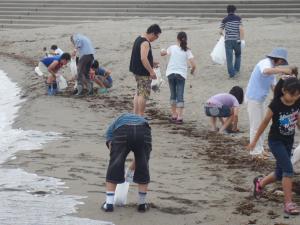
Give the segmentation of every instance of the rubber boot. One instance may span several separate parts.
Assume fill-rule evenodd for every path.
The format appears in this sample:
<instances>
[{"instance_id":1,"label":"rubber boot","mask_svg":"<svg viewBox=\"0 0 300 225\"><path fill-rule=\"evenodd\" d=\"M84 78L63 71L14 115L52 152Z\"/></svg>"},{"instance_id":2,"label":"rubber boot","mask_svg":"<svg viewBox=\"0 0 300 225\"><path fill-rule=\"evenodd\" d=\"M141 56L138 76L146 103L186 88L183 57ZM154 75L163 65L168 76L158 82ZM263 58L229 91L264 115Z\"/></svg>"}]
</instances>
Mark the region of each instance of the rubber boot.
<instances>
[{"instance_id":1,"label":"rubber boot","mask_svg":"<svg viewBox=\"0 0 300 225\"><path fill-rule=\"evenodd\" d=\"M87 84L88 90L88 96L93 96L94 92L93 94L93 84L94 83L90 82Z\"/></svg>"},{"instance_id":2,"label":"rubber boot","mask_svg":"<svg viewBox=\"0 0 300 225\"><path fill-rule=\"evenodd\" d=\"M83 93L83 89L82 85L77 85L77 93L74 95L77 97L82 97L83 95L82 91Z\"/></svg>"}]
</instances>

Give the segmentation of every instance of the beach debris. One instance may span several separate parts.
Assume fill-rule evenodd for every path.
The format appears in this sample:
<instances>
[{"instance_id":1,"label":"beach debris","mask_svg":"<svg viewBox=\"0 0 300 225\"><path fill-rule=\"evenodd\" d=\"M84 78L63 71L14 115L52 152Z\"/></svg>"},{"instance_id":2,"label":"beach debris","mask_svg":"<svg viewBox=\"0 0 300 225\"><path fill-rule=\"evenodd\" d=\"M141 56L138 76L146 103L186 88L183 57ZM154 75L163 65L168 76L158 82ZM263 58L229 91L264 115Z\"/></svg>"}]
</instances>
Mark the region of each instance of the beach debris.
<instances>
[{"instance_id":1,"label":"beach debris","mask_svg":"<svg viewBox=\"0 0 300 225\"><path fill-rule=\"evenodd\" d=\"M249 216L253 213L259 212L259 211L255 209L255 205L251 202L247 201L244 201L240 203L239 204L236 208L236 212L240 214Z\"/></svg>"}]
</instances>

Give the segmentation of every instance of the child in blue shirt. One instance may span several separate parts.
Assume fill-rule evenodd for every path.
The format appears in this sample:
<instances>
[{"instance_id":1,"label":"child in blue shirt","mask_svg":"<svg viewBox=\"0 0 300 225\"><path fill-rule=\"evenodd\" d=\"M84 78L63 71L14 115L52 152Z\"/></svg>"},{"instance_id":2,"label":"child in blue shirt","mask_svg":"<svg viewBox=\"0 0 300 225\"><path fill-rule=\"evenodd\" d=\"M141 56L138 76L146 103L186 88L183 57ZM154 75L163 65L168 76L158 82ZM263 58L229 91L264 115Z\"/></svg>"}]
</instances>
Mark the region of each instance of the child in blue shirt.
<instances>
[{"instance_id":1,"label":"child in blue shirt","mask_svg":"<svg viewBox=\"0 0 300 225\"><path fill-rule=\"evenodd\" d=\"M102 93L106 93L108 89L112 87L113 81L111 77L111 73L112 71L99 66L99 62L96 60L93 61L90 71L90 76L91 80L95 81L99 86L100 87L99 92Z\"/></svg>"}]
</instances>

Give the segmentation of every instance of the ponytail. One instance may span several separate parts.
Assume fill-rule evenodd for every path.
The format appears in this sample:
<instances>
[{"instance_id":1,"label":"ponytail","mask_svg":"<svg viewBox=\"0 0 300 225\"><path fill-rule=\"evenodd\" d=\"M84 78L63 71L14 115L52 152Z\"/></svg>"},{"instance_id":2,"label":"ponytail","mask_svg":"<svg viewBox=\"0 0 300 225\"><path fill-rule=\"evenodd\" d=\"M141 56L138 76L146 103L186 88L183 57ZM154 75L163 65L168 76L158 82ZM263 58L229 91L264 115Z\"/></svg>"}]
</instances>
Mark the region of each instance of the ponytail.
<instances>
[{"instance_id":1,"label":"ponytail","mask_svg":"<svg viewBox=\"0 0 300 225\"><path fill-rule=\"evenodd\" d=\"M188 50L187 43L187 36L185 32L179 32L177 36L178 41L179 39L180 46L183 51L187 51Z\"/></svg>"}]
</instances>

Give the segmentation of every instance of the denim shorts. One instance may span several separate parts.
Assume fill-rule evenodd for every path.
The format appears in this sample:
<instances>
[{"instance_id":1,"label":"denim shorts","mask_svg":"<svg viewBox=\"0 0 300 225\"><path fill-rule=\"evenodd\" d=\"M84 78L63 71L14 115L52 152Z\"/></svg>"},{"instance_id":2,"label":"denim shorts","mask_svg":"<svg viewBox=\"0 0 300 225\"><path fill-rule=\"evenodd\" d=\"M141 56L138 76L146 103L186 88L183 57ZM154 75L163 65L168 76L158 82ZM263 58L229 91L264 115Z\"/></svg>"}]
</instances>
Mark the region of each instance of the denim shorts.
<instances>
[{"instance_id":1,"label":"denim shorts","mask_svg":"<svg viewBox=\"0 0 300 225\"><path fill-rule=\"evenodd\" d=\"M276 140L268 138L270 139L268 140L270 149L276 160L275 175L277 180L282 180L282 177L292 177L294 173L292 164L291 159L292 151L293 141L288 142L288 141L285 142L281 140Z\"/></svg>"},{"instance_id":2,"label":"denim shorts","mask_svg":"<svg viewBox=\"0 0 300 225\"><path fill-rule=\"evenodd\" d=\"M124 171L125 161L131 150L134 154L136 166L133 179L134 182L140 184L146 184L150 182L149 167L149 163L150 153L152 149L152 144L151 129L148 124L143 124L139 125L124 125L115 130L113 134L111 146L110 159L106 177L106 181L113 183L123 183L125 180L124 175Z\"/></svg>"},{"instance_id":3,"label":"denim shorts","mask_svg":"<svg viewBox=\"0 0 300 225\"><path fill-rule=\"evenodd\" d=\"M205 114L210 117L230 117L231 115L231 108L227 106L218 107L216 106L205 106Z\"/></svg>"}]
</instances>

